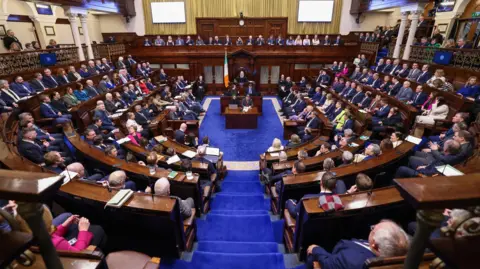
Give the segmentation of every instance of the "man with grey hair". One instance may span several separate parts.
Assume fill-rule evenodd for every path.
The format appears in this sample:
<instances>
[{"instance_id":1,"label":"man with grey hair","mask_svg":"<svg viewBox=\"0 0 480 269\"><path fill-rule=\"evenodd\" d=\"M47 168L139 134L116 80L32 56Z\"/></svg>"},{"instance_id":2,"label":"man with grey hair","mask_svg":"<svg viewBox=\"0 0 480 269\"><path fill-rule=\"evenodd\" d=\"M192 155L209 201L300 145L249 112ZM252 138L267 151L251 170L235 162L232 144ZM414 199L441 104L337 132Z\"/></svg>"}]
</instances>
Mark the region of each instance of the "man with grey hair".
<instances>
[{"instance_id":1,"label":"man with grey hair","mask_svg":"<svg viewBox=\"0 0 480 269\"><path fill-rule=\"evenodd\" d=\"M0 97L3 102L0 103L2 107L2 112L9 111L13 110L13 107L18 107L18 102L20 101L21 97L18 95L12 90L11 90L7 80L0 80Z\"/></svg>"},{"instance_id":2,"label":"man with grey hair","mask_svg":"<svg viewBox=\"0 0 480 269\"><path fill-rule=\"evenodd\" d=\"M170 193L170 183L167 178L163 177L157 180L154 185L154 194L160 196L170 196L171 198L175 198L179 204L180 212L182 216L184 219L189 218L192 214L192 208L195 208L194 200L190 197L184 200L176 196L171 196ZM150 187L146 187L148 188L144 191L147 193L151 193L152 191Z\"/></svg>"},{"instance_id":3,"label":"man with grey hair","mask_svg":"<svg viewBox=\"0 0 480 269\"><path fill-rule=\"evenodd\" d=\"M409 238L403 229L394 222L389 220L382 220L381 222L372 227L368 240L342 240L336 244L331 254L318 245L312 245L307 248L307 268L313 268L313 261L319 262L322 268L348 269L353 268L363 268L364 264L367 259L378 257L386 258L406 255L409 247Z\"/></svg>"},{"instance_id":4,"label":"man with grey hair","mask_svg":"<svg viewBox=\"0 0 480 269\"><path fill-rule=\"evenodd\" d=\"M216 186L217 191L220 190L220 186L216 180L217 175L217 171L213 163L205 157L206 153L206 147L204 146L199 146L197 150L197 156L195 156L192 160L201 162L203 164L208 164L207 172L208 176L208 178L200 178L200 184L203 190L206 186L211 186L214 181Z\"/></svg>"},{"instance_id":5,"label":"man with grey hair","mask_svg":"<svg viewBox=\"0 0 480 269\"><path fill-rule=\"evenodd\" d=\"M470 49L472 48L472 44L468 42L466 42L464 38L459 38L457 41L457 45L456 47L460 49Z\"/></svg>"},{"instance_id":6,"label":"man with grey hair","mask_svg":"<svg viewBox=\"0 0 480 269\"><path fill-rule=\"evenodd\" d=\"M353 160L353 154L349 151L344 151L342 154L342 164L338 166L340 167L345 166L351 164Z\"/></svg>"},{"instance_id":7,"label":"man with grey hair","mask_svg":"<svg viewBox=\"0 0 480 269\"><path fill-rule=\"evenodd\" d=\"M365 153L366 157L363 160L365 161L371 159L380 155L381 154L381 150L379 145L378 144L374 144L372 143L365 149Z\"/></svg>"},{"instance_id":8,"label":"man with grey hair","mask_svg":"<svg viewBox=\"0 0 480 269\"><path fill-rule=\"evenodd\" d=\"M108 186L113 189L129 189L135 191L136 191L136 186L135 182L127 180L127 178L126 173L122 170L118 170L113 172L108 176L107 182L102 183L106 186Z\"/></svg>"},{"instance_id":9,"label":"man with grey hair","mask_svg":"<svg viewBox=\"0 0 480 269\"><path fill-rule=\"evenodd\" d=\"M84 89L90 98L92 98L100 94L102 93L98 90L98 89L94 87L94 84L92 80L87 80L85 85Z\"/></svg>"}]
</instances>

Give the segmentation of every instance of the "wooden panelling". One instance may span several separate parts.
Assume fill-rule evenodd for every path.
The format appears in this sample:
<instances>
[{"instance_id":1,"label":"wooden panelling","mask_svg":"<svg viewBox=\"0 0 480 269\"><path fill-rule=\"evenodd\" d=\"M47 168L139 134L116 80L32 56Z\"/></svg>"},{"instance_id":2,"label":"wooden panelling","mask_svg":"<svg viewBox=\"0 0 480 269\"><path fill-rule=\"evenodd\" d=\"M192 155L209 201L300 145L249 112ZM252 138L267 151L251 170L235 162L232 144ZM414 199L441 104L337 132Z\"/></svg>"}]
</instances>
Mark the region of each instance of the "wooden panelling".
<instances>
[{"instance_id":1,"label":"wooden panelling","mask_svg":"<svg viewBox=\"0 0 480 269\"><path fill-rule=\"evenodd\" d=\"M234 41L239 35L243 38L247 37L250 35L255 36L262 35L266 38L271 34L278 36L280 33L284 38L287 34L288 18L244 18L245 25L240 27L239 18L196 18L197 34L201 36L204 40L208 40L208 37L217 35L222 36L230 35Z\"/></svg>"}]
</instances>

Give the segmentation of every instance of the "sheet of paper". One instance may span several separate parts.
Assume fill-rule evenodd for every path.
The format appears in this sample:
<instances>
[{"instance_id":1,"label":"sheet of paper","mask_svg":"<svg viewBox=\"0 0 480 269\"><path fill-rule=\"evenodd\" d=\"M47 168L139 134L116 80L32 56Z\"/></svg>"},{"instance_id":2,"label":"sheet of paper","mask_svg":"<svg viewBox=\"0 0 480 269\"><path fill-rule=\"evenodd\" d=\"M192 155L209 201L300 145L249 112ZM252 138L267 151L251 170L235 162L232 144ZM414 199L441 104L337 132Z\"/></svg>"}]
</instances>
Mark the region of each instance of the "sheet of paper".
<instances>
[{"instance_id":1,"label":"sheet of paper","mask_svg":"<svg viewBox=\"0 0 480 269\"><path fill-rule=\"evenodd\" d=\"M126 109L119 109L115 112L120 113L122 113L128 110Z\"/></svg>"},{"instance_id":2,"label":"sheet of paper","mask_svg":"<svg viewBox=\"0 0 480 269\"><path fill-rule=\"evenodd\" d=\"M452 166L450 165L445 165L441 166L437 166L435 167L437 171L441 173L446 176L459 176L464 175L464 173L458 170Z\"/></svg>"},{"instance_id":3,"label":"sheet of paper","mask_svg":"<svg viewBox=\"0 0 480 269\"><path fill-rule=\"evenodd\" d=\"M175 155L171 157L167 160L167 164L169 164L169 165L180 161L180 159L178 155Z\"/></svg>"},{"instance_id":4,"label":"sheet of paper","mask_svg":"<svg viewBox=\"0 0 480 269\"><path fill-rule=\"evenodd\" d=\"M65 176L64 181L62 185L64 185L68 183L72 179L76 177L77 175L78 177L78 173L71 171L64 170L60 175Z\"/></svg>"},{"instance_id":5,"label":"sheet of paper","mask_svg":"<svg viewBox=\"0 0 480 269\"><path fill-rule=\"evenodd\" d=\"M353 142L352 143L351 142L349 146L352 147L358 147L359 145Z\"/></svg>"},{"instance_id":6,"label":"sheet of paper","mask_svg":"<svg viewBox=\"0 0 480 269\"><path fill-rule=\"evenodd\" d=\"M126 142L128 142L131 140L127 137L123 138L122 138L116 141L116 143L118 143L120 145Z\"/></svg>"},{"instance_id":7,"label":"sheet of paper","mask_svg":"<svg viewBox=\"0 0 480 269\"><path fill-rule=\"evenodd\" d=\"M192 158L196 156L196 153L194 151L188 150L184 152L183 151L182 155L188 157L188 158Z\"/></svg>"},{"instance_id":8,"label":"sheet of paper","mask_svg":"<svg viewBox=\"0 0 480 269\"><path fill-rule=\"evenodd\" d=\"M121 113L116 113L110 116L112 118L117 118L121 116L123 114Z\"/></svg>"},{"instance_id":9,"label":"sheet of paper","mask_svg":"<svg viewBox=\"0 0 480 269\"><path fill-rule=\"evenodd\" d=\"M210 155L219 156L220 152L219 148L207 147L206 152L207 155Z\"/></svg>"},{"instance_id":10,"label":"sheet of paper","mask_svg":"<svg viewBox=\"0 0 480 269\"><path fill-rule=\"evenodd\" d=\"M360 109L359 112L366 114L368 112L362 109Z\"/></svg>"},{"instance_id":11,"label":"sheet of paper","mask_svg":"<svg viewBox=\"0 0 480 269\"><path fill-rule=\"evenodd\" d=\"M420 138L418 138L410 135L406 137L405 140L409 142L413 143L417 145L421 143L420 142L423 140Z\"/></svg>"},{"instance_id":12,"label":"sheet of paper","mask_svg":"<svg viewBox=\"0 0 480 269\"><path fill-rule=\"evenodd\" d=\"M158 143L162 143L168 140L167 139L165 136L159 135L161 136L156 136L155 139Z\"/></svg>"},{"instance_id":13,"label":"sheet of paper","mask_svg":"<svg viewBox=\"0 0 480 269\"><path fill-rule=\"evenodd\" d=\"M279 157L279 153L271 153L269 154L273 157Z\"/></svg>"}]
</instances>

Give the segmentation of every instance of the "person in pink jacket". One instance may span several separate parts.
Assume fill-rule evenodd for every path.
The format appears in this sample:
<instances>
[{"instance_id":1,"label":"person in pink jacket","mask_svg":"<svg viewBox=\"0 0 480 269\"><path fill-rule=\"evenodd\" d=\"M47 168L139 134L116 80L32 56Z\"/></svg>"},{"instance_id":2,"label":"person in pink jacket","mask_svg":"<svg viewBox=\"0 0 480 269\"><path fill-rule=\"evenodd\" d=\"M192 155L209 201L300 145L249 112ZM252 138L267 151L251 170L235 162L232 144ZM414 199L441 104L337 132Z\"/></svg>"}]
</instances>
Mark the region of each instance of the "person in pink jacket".
<instances>
[{"instance_id":1,"label":"person in pink jacket","mask_svg":"<svg viewBox=\"0 0 480 269\"><path fill-rule=\"evenodd\" d=\"M55 231L51 234L53 244L57 250L81 251L87 248L90 244L93 238L93 233L89 231L90 223L88 219L84 217L81 218L77 215L71 215L65 222L57 226ZM78 222L78 234L75 242L71 242L64 238L64 237L69 229L69 226L73 225L77 225Z\"/></svg>"}]
</instances>

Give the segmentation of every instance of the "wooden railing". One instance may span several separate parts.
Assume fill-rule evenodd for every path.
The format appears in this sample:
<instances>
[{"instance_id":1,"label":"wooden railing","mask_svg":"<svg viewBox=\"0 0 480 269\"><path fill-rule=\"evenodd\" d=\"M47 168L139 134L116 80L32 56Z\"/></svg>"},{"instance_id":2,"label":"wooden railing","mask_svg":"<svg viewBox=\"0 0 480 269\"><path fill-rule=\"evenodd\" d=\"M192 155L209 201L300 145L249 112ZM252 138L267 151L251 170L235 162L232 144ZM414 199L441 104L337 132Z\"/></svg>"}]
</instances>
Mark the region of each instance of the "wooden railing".
<instances>
[{"instance_id":1,"label":"wooden railing","mask_svg":"<svg viewBox=\"0 0 480 269\"><path fill-rule=\"evenodd\" d=\"M57 64L62 65L66 65L77 62L79 61L77 47L67 47L65 48L52 49L44 50L28 51L8 53L0 54L0 76L5 75L33 70L41 68L40 59L39 55L46 53L52 53L56 55L57 60Z\"/></svg>"}]
</instances>

